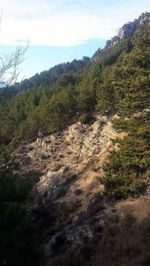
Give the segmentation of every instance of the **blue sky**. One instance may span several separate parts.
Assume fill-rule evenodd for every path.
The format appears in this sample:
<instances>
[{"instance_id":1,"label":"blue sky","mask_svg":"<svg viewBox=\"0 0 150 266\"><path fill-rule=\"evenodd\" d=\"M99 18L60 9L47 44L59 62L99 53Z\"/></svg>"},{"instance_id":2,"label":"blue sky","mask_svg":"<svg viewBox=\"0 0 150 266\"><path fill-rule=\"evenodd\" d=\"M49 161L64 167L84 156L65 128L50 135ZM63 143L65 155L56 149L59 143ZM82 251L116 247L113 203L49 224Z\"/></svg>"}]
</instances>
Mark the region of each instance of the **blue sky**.
<instances>
[{"instance_id":1,"label":"blue sky","mask_svg":"<svg viewBox=\"0 0 150 266\"><path fill-rule=\"evenodd\" d=\"M92 55L98 47L103 47L106 41L117 33L117 31L123 24L136 18L143 12L150 11L150 0L77 0L6 0L0 0L0 9L2 14L0 46L1 50L1 54L7 54L13 50L18 43L25 44L29 40L29 47L25 56L25 60L22 65L22 72L19 79L21 79L29 77L38 72L48 69L56 64L73 60L75 58L79 59L85 56L92 56Z\"/></svg>"}]
</instances>

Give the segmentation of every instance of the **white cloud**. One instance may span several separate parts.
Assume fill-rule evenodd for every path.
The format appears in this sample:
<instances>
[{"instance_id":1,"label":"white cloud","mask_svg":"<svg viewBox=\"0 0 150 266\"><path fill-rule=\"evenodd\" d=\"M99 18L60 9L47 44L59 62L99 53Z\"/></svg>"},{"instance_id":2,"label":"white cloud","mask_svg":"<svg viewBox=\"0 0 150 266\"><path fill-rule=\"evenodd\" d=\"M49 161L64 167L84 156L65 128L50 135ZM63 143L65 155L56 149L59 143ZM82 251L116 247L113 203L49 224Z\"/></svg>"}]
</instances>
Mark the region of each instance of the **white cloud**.
<instances>
[{"instance_id":1,"label":"white cloud","mask_svg":"<svg viewBox=\"0 0 150 266\"><path fill-rule=\"evenodd\" d=\"M95 0L91 1L83 0L75 0L77 1L69 0L20 0L1 0L0 4L3 9L0 44L15 44L20 40L29 40L31 45L67 46L72 46L80 44L91 39L107 39L116 34L116 30L124 23L134 19L149 8L149 0L142 1L128 0L124 1L118 0L108 0L109 5L103 4L107 1L101 0Z\"/></svg>"}]
</instances>

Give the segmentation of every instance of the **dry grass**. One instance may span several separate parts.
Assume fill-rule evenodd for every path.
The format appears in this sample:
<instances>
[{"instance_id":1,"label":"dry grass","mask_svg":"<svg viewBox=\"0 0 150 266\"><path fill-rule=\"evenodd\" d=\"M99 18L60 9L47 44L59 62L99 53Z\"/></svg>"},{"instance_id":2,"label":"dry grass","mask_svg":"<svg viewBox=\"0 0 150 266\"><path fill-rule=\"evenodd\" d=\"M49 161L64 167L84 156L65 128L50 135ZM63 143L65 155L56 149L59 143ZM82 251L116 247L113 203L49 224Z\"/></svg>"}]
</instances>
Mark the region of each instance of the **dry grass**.
<instances>
[{"instance_id":1,"label":"dry grass","mask_svg":"<svg viewBox=\"0 0 150 266\"><path fill-rule=\"evenodd\" d=\"M133 201L124 201L116 205L117 213L108 218L102 231L102 238L98 240L98 243L94 240L90 242L84 243L68 253L50 262L49 262L48 266L104 266L150 266L150 202L150 198L149 196Z\"/></svg>"},{"instance_id":2,"label":"dry grass","mask_svg":"<svg viewBox=\"0 0 150 266\"><path fill-rule=\"evenodd\" d=\"M125 201L118 204L117 209L117 215L108 220L105 226L103 234L103 238L99 246L96 258L91 265L98 266L150 266L150 207L150 196L146 196L134 201Z\"/></svg>"}]
</instances>

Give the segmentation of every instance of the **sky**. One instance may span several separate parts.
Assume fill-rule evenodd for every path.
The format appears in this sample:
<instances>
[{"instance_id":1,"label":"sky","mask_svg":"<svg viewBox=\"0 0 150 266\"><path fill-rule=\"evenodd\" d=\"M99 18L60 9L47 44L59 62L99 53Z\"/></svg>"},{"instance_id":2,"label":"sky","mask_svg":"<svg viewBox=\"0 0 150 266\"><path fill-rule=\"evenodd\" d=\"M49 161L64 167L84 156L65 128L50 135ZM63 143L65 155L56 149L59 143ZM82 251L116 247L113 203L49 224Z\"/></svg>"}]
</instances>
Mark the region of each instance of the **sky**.
<instances>
[{"instance_id":1,"label":"sky","mask_svg":"<svg viewBox=\"0 0 150 266\"><path fill-rule=\"evenodd\" d=\"M132 21L136 18L143 12L150 11L150 0L67 0L0 0L1 23L0 24L0 48L1 54L8 54L12 52L18 44L23 45L30 44L25 55L24 61L21 66L21 70L20 80L31 76L42 71L47 70L51 67L57 64L73 60L75 58L80 59L84 56L89 56L90 58L99 47L103 48L107 40L117 34L117 30L125 23Z\"/></svg>"}]
</instances>

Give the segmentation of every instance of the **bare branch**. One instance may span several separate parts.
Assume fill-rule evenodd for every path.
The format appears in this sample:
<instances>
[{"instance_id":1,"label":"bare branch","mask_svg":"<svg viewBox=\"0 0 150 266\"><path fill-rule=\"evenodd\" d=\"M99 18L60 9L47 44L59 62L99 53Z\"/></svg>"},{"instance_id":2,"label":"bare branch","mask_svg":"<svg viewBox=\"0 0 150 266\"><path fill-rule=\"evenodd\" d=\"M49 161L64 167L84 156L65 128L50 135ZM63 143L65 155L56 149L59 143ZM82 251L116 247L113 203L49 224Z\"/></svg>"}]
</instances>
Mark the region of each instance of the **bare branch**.
<instances>
[{"instance_id":1,"label":"bare branch","mask_svg":"<svg viewBox=\"0 0 150 266\"><path fill-rule=\"evenodd\" d=\"M8 55L2 55L0 58L0 82L4 82L8 85L12 85L17 79L19 74L19 65L23 62L24 58L24 55L28 47L28 45L25 47L18 45L20 46L17 46L14 52Z\"/></svg>"}]
</instances>

